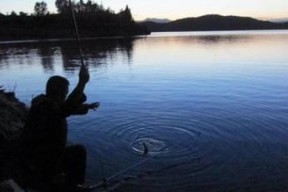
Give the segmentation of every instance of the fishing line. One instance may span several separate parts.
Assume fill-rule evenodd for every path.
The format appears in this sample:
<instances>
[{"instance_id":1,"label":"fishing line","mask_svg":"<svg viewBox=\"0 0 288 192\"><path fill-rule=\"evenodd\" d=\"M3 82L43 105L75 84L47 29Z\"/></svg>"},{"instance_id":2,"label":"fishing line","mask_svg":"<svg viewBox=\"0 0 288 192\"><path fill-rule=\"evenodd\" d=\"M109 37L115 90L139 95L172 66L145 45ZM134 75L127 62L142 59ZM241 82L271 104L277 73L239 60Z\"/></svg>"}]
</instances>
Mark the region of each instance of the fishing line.
<instances>
[{"instance_id":1,"label":"fishing line","mask_svg":"<svg viewBox=\"0 0 288 192\"><path fill-rule=\"evenodd\" d=\"M151 176L154 174L158 174L175 168L189 164L194 161L195 161L195 159L191 159L177 163L171 164L160 168L155 170L151 170L145 171L135 176L131 176L125 177L117 181L117 182L114 187L109 187L110 184L108 182L128 171L131 170L131 169L143 164L147 161L152 158L154 158L158 155L154 156L149 157L151 158L146 158L134 164L123 170L122 170L111 176L106 179L105 182L100 182L90 187L96 192L97 189L102 188L109 191L109 189L117 188L116 185L119 186L122 182L122 184L129 181L136 179L141 179L146 176Z\"/></svg>"},{"instance_id":2,"label":"fishing line","mask_svg":"<svg viewBox=\"0 0 288 192\"><path fill-rule=\"evenodd\" d=\"M147 161L158 156L159 154L155 156L153 156L147 157L145 153L145 158L131 165L124 169L119 171L105 179L103 183L103 181L99 182L93 186L91 187L94 188L99 188L104 186L108 184L106 183L117 177L121 175L138 166L143 164Z\"/></svg>"},{"instance_id":3,"label":"fishing line","mask_svg":"<svg viewBox=\"0 0 288 192\"><path fill-rule=\"evenodd\" d=\"M139 161L124 169L118 172L113 175L108 177L106 180L107 181L111 180L111 179L115 178L120 175L121 175L126 172L130 170L131 169L143 164L148 160L152 158L154 158L160 154L153 156L147 157L147 154L149 150L148 149L148 148L144 142L143 144L144 148L143 152L143 156L145 156L145 158Z\"/></svg>"},{"instance_id":4,"label":"fishing line","mask_svg":"<svg viewBox=\"0 0 288 192\"><path fill-rule=\"evenodd\" d=\"M70 5L73 19L74 26L77 40L78 48L79 48L79 52L81 64L81 66L85 66L84 63L83 55L82 52L83 54L81 43L80 34L79 36L79 31L76 19L74 7L73 6L71 0L69 0Z\"/></svg>"},{"instance_id":5,"label":"fishing line","mask_svg":"<svg viewBox=\"0 0 288 192\"><path fill-rule=\"evenodd\" d=\"M103 187L107 188L108 184L108 182L119 176L120 176L132 169L138 166L142 165L147 162L147 161L155 158L159 156L161 153L158 154L153 156L147 156L148 153L149 155L149 150L145 143L143 143L143 148L144 146L143 153L143 154L145 158L135 163L128 167L121 170L110 176L103 181L99 182L91 187L95 189ZM121 179L124 180L128 180L125 178Z\"/></svg>"},{"instance_id":6,"label":"fishing line","mask_svg":"<svg viewBox=\"0 0 288 192\"><path fill-rule=\"evenodd\" d=\"M118 177L122 175L132 169L145 163L149 160L153 159L162 154L160 153L156 154L158 155L151 156L147 156L148 153L149 155L149 150L145 143L143 143L143 148L144 146L143 153L144 157L145 155L145 159L143 159L122 170L121 170L113 175L109 176L106 180L99 182L91 187L94 189L104 188L109 190L109 182ZM182 166L189 164L194 161L195 161L194 157L193 159L189 159L184 161L179 162L170 164L166 166L160 167L159 169L153 170L145 171L133 177L125 177L120 180L119 180L118 184L124 182L126 182L132 179L140 179L145 176L151 176L151 175L163 172ZM185 140L186 141L185 139L183 142L183 144Z\"/></svg>"}]
</instances>

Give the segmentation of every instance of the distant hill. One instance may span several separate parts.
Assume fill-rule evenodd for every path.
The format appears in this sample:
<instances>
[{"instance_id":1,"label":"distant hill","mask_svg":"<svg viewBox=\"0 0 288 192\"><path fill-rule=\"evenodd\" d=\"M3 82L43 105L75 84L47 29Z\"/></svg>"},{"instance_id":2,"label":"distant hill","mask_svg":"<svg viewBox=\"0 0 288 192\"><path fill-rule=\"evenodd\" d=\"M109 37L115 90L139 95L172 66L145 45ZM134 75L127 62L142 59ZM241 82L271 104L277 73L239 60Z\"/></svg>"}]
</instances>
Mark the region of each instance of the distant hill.
<instances>
[{"instance_id":1,"label":"distant hill","mask_svg":"<svg viewBox=\"0 0 288 192\"><path fill-rule=\"evenodd\" d=\"M168 23L172 21L168 19L153 18L147 18L143 21L140 22L148 22L163 23Z\"/></svg>"},{"instance_id":2,"label":"distant hill","mask_svg":"<svg viewBox=\"0 0 288 192\"><path fill-rule=\"evenodd\" d=\"M288 18L281 18L279 19L274 19L270 20L271 22L282 23L288 23Z\"/></svg>"},{"instance_id":3,"label":"distant hill","mask_svg":"<svg viewBox=\"0 0 288 192\"><path fill-rule=\"evenodd\" d=\"M197 17L185 18L173 21L166 23L158 23L151 21L141 22L140 24L145 27L152 32L176 31L202 31L223 30L253 30L276 29L288 29L288 23L277 23L268 21L264 21L256 19L249 17L229 16L213 15L203 15L205 16Z\"/></svg>"}]
</instances>

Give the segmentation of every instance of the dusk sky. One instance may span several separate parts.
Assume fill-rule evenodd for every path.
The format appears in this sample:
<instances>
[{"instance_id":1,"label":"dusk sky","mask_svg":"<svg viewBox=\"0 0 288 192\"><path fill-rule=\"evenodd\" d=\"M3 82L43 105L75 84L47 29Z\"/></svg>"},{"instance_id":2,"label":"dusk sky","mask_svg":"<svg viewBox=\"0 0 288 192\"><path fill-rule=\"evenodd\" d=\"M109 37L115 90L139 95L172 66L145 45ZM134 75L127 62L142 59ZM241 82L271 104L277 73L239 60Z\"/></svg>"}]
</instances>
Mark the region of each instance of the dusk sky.
<instances>
[{"instance_id":1,"label":"dusk sky","mask_svg":"<svg viewBox=\"0 0 288 192\"><path fill-rule=\"evenodd\" d=\"M103 4L105 8L109 7L113 10L117 12L122 9L127 5L131 8L132 13L135 20L142 20L146 18L167 18L173 20L186 17L195 17L207 14L235 15L238 16L249 16L261 19L269 19L288 18L288 0L106 0L98 1L94 0L99 4ZM1 0L0 12L4 14L9 13L13 10L17 13L21 11L28 13L33 13L34 4L38 1L36 0ZM37 0L39 1L45 1L48 5L48 11L56 13L55 0Z\"/></svg>"}]
</instances>

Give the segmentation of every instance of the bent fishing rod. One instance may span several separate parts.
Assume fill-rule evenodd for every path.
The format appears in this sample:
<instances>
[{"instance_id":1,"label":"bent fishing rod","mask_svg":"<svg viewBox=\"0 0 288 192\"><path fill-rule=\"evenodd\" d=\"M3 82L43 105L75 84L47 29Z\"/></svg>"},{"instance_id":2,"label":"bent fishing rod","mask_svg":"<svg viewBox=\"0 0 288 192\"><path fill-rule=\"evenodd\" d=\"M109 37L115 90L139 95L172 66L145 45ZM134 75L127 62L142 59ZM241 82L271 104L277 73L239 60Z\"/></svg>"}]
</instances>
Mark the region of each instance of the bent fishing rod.
<instances>
[{"instance_id":1,"label":"bent fishing rod","mask_svg":"<svg viewBox=\"0 0 288 192\"><path fill-rule=\"evenodd\" d=\"M69 0L69 2L70 6L73 19L74 26L76 35L77 42L79 50L79 54L81 63L81 66L85 66L84 62L83 53L82 49L80 36L78 27L76 18L75 13L74 7L71 1L72 0Z\"/></svg>"},{"instance_id":2,"label":"bent fishing rod","mask_svg":"<svg viewBox=\"0 0 288 192\"><path fill-rule=\"evenodd\" d=\"M74 7L71 1L72 0L69 0L70 7L73 20L76 37L77 43L78 46L80 59L81 63L81 67L85 66L84 61L82 48L80 36L77 22L76 18L75 13ZM103 183L106 183L106 179L107 180L104 174L103 164L101 160L99 158L99 160L101 167L102 177Z\"/></svg>"}]
</instances>

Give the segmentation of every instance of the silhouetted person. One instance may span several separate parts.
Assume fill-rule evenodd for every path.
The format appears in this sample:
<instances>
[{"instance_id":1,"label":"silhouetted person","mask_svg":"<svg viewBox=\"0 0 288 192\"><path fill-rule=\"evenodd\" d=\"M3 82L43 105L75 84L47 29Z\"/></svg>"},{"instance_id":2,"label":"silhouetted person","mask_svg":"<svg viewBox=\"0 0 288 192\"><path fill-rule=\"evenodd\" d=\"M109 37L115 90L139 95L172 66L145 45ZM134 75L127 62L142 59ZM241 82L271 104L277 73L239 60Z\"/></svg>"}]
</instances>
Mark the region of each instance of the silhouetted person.
<instances>
[{"instance_id":1,"label":"silhouetted person","mask_svg":"<svg viewBox=\"0 0 288 192\"><path fill-rule=\"evenodd\" d=\"M46 87L46 94L39 95L32 100L32 103L24 129L22 138L23 144L25 164L24 170L26 179L24 183L29 187L30 184L35 188L43 188L46 190L53 186L53 182L56 183L63 179L65 184L65 185L75 189L79 184L83 184L85 179L86 157L86 151L83 145L75 145L67 146L67 124L66 117L73 115L86 114L91 109L95 109L99 107L99 103L85 104L86 97L83 92L86 84L89 80L89 74L86 67L82 66L79 73L79 82L69 96L66 98L68 91L69 81L63 77L59 76L52 76L48 81Z\"/></svg>"}]
</instances>

